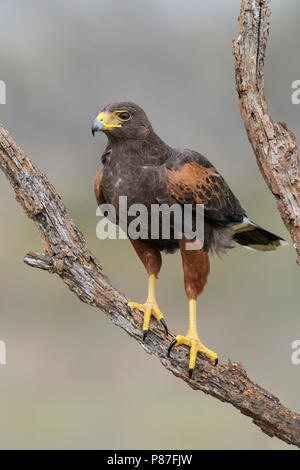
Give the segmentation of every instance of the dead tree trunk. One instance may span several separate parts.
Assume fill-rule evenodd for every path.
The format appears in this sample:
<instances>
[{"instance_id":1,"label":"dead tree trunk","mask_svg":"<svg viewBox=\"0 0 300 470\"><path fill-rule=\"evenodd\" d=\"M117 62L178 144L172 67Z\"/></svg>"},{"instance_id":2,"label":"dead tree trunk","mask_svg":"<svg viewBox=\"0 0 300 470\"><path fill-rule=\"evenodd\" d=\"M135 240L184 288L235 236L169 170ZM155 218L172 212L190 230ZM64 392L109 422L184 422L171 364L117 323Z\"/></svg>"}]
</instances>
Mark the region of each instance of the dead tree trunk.
<instances>
[{"instance_id":1,"label":"dead tree trunk","mask_svg":"<svg viewBox=\"0 0 300 470\"><path fill-rule=\"evenodd\" d=\"M272 121L264 95L264 73L263 69L266 46L269 32L270 0L242 0L239 21L239 28L234 42L233 51L235 58L235 66L236 86L241 114L261 172L269 188L275 196L277 206L283 221L292 238L297 254L297 261L300 265L300 173L298 152L294 135L285 124Z\"/></svg>"}]
</instances>

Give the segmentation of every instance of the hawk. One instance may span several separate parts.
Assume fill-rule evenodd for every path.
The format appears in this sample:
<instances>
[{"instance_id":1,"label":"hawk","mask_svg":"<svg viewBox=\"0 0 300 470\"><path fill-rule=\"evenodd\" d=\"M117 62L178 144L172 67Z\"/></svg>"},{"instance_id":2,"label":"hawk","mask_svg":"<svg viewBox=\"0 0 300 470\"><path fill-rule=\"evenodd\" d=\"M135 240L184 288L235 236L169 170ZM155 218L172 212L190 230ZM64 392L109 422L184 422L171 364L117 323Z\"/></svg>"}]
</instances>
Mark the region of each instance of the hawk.
<instances>
[{"instance_id":1,"label":"hawk","mask_svg":"<svg viewBox=\"0 0 300 470\"><path fill-rule=\"evenodd\" d=\"M172 148L164 142L155 132L142 108L132 102L117 102L104 107L92 123L92 133L102 131L107 137L108 141L101 158L103 166L96 175L94 186L97 203L111 204L115 209L119 209L119 196L127 196L128 206L135 204L142 204L150 210L152 204L165 204L171 207L175 202L183 207L189 204L192 208L192 217L195 217L195 209L200 203L204 209L204 241L199 244L197 239L177 238L172 230L168 239L161 237L161 230L156 238L142 236L129 239L148 273L148 297L144 304L128 302L128 310L137 309L144 313L143 328L143 341L146 338L152 316L163 325L168 336L168 331L163 315L157 304L155 294L155 283L162 264L161 252L172 253L179 249L181 254L184 274L184 285L189 304L189 323L187 335L178 335L169 345L168 357L173 346L185 345L190 348L189 369L189 376L192 377L198 352L208 357L216 366L218 362L217 354L203 345L198 336L196 318L196 300L205 287L210 270L210 256L214 253L221 253L234 246L234 242L252 249L262 251L271 251L284 244L284 240L250 221L240 203L216 168L201 154L193 150ZM190 249L191 242L196 244Z\"/></svg>"}]
</instances>

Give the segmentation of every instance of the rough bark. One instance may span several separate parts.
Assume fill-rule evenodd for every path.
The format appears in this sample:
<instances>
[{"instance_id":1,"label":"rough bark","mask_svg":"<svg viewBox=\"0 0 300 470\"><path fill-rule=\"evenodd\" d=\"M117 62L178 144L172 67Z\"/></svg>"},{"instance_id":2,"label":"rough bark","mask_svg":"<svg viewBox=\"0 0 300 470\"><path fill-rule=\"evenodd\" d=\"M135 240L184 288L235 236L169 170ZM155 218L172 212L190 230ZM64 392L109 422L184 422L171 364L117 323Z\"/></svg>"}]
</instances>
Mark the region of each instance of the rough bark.
<instances>
[{"instance_id":1,"label":"rough bark","mask_svg":"<svg viewBox=\"0 0 300 470\"><path fill-rule=\"evenodd\" d=\"M214 368L205 358L199 357L192 381L188 375L188 362L189 354L186 348L173 350L171 359L166 358L167 346L174 336L171 332L167 340L161 326L153 320L146 343L142 343L142 314L134 310L132 318L127 311L127 298L115 289L103 273L99 262L89 250L83 236L69 216L61 199L47 179L16 145L5 129L0 125L0 167L10 182L15 191L17 200L24 209L28 217L34 221L40 234L44 253L27 253L24 260L26 264L58 275L82 301L101 310L108 315L112 322L123 329L141 345L145 351L157 357L165 367L195 390L200 390L234 406L244 414L252 418L254 423L270 436L275 436L289 443L300 446L300 416L282 405L277 397L250 380L240 363L221 364Z\"/></svg>"},{"instance_id":2,"label":"rough bark","mask_svg":"<svg viewBox=\"0 0 300 470\"><path fill-rule=\"evenodd\" d=\"M283 221L292 238L297 254L297 261L300 265L300 173L298 152L294 134L287 128L286 124L272 121L264 95L264 60L267 41L269 33L270 0L242 0L239 21L238 32L234 41L233 50L235 58L235 66L236 86L241 114L261 172L269 188L275 196L277 206Z\"/></svg>"}]
</instances>

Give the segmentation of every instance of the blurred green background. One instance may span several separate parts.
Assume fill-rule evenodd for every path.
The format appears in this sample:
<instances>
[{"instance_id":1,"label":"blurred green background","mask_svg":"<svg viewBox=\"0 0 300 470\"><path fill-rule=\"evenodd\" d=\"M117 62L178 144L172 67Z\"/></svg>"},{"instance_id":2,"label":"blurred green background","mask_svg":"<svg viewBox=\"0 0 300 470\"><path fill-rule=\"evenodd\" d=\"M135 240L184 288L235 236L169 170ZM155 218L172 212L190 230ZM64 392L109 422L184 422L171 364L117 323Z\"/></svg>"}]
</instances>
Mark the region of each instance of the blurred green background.
<instances>
[{"instance_id":1,"label":"blurred green background","mask_svg":"<svg viewBox=\"0 0 300 470\"><path fill-rule=\"evenodd\" d=\"M1 79L7 84L7 105L0 105L1 121L22 148L47 175L62 197L71 215L85 235L90 249L96 253L113 284L133 300L145 301L147 280L145 270L127 241L99 241L95 234L97 221L92 182L106 141L104 134L92 140L90 125L97 112L107 103L120 100L135 101L144 108L158 133L168 144L193 148L207 156L222 173L253 220L289 240L273 199L260 174L241 120L235 92L232 40L236 32L240 0L214 1L180 0L97 0L31 1L3 0L0 5ZM1 172L0 177L0 260L0 337L7 345L7 366L0 366L0 448L5 449L75 448L186 449L276 449L291 448L275 438L269 438L235 409L192 389L165 370L157 360L147 355L137 343L110 322L101 312L80 302L56 276L32 269L23 264L24 252L41 249L36 229L15 201L13 191ZM291 342L300 337L299 290L300 273L293 248L289 246L271 254L254 253L237 246L222 259L213 259L211 276L205 292L199 299L199 334L204 343L219 353L221 361L241 361L252 379L279 396L284 404L299 412L300 367L291 363ZM299 0L282 1L272 0L271 32L266 63L266 92L273 118L286 122L300 140L300 107L291 103L291 83L300 77L299 44ZM186 332L188 317L180 257L165 255L158 288L158 300L169 327L180 334Z\"/></svg>"}]
</instances>

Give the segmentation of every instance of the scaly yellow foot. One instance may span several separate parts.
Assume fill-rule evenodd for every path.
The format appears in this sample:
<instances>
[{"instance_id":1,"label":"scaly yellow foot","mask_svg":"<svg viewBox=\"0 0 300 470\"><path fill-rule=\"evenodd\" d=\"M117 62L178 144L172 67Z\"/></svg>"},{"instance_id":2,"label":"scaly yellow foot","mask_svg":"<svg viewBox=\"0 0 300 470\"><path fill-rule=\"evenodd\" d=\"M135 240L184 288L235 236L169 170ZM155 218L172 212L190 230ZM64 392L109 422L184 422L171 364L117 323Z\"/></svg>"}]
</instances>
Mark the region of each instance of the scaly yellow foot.
<instances>
[{"instance_id":1,"label":"scaly yellow foot","mask_svg":"<svg viewBox=\"0 0 300 470\"><path fill-rule=\"evenodd\" d=\"M214 364L214 365L218 365L218 358L217 354L213 351L209 349L201 343L197 333L196 322L196 300L192 299L189 302L189 328L188 332L186 336L178 335L170 344L168 350L167 356L169 357L172 348L181 345L185 345L190 347L189 374L191 379L195 366L196 358L198 352L203 354L209 357Z\"/></svg>"},{"instance_id":2,"label":"scaly yellow foot","mask_svg":"<svg viewBox=\"0 0 300 470\"><path fill-rule=\"evenodd\" d=\"M147 301L143 304L138 303L134 302L128 302L128 308L129 314L132 309L136 309L144 313L143 332L143 341L145 340L149 329L150 324L151 316L154 316L158 322L160 322L163 326L167 336L168 334L168 330L163 315L157 305L155 298L155 276L150 274L149 279L149 285L148 296Z\"/></svg>"}]
</instances>

